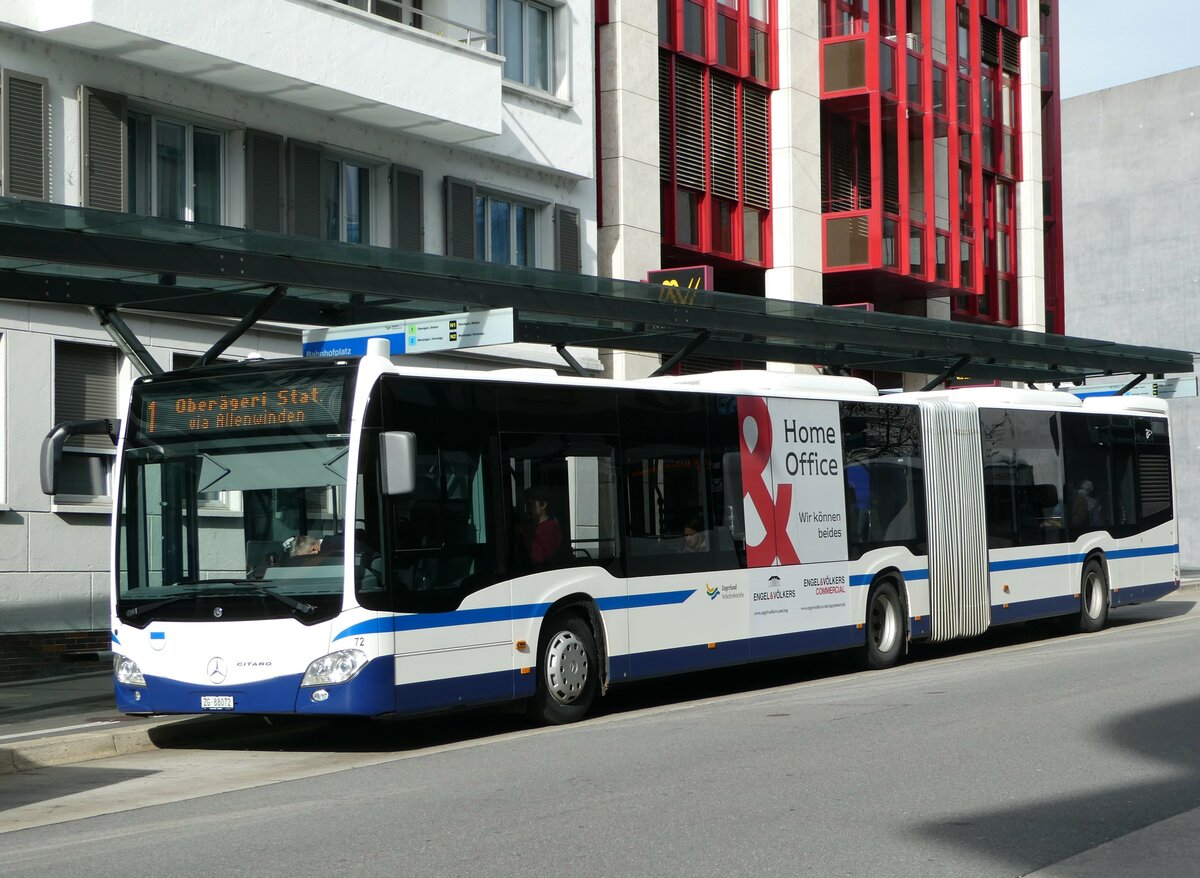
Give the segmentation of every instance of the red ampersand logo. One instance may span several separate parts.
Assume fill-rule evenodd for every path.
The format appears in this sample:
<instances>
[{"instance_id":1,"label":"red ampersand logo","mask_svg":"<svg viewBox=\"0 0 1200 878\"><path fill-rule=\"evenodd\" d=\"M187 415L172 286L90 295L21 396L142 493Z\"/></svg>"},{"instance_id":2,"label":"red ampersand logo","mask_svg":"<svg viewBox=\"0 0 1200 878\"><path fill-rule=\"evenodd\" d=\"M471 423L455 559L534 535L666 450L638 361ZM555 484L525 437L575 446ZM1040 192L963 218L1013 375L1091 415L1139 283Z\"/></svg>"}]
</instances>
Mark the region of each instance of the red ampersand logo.
<instances>
[{"instance_id":1,"label":"red ampersand logo","mask_svg":"<svg viewBox=\"0 0 1200 878\"><path fill-rule=\"evenodd\" d=\"M754 545L747 543L747 564L752 567L773 566L777 560L783 564L799 564L799 558L787 532L787 526L790 515L793 486L789 483L779 484L774 498L764 476L770 467L773 438L770 414L766 401L760 398L739 398L738 405L739 439L744 499L748 497L766 533L762 541ZM748 431L755 437L752 448L746 439Z\"/></svg>"}]
</instances>

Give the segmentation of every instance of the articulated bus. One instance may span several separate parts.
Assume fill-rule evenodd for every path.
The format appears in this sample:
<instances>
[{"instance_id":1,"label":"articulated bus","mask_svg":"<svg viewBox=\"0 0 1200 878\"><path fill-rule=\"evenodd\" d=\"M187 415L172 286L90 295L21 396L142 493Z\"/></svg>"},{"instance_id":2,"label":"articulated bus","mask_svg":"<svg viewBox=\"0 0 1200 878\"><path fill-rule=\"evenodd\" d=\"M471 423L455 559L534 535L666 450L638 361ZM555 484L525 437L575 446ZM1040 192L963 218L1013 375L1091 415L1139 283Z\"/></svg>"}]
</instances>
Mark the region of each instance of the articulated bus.
<instances>
[{"instance_id":1,"label":"articulated bus","mask_svg":"<svg viewBox=\"0 0 1200 878\"><path fill-rule=\"evenodd\" d=\"M882 396L860 379L745 371L622 382L558 376L550 370L449 371L395 366L382 342L358 359L249 361L139 378L126 417L106 426L118 446L111 599L115 691L119 709L132 714L230 713L395 716L524 699L539 722L574 722L610 687L634 680L824 651L855 650L869 669L891 667L915 641L939 642L982 634L994 625L1058 616L1085 633L1104 627L1111 607L1160 598L1180 584L1167 406L1152 398L1077 398L1060 392L991 388ZM43 445L43 486L51 491L76 434L106 429L87 423L59 425Z\"/></svg>"}]
</instances>

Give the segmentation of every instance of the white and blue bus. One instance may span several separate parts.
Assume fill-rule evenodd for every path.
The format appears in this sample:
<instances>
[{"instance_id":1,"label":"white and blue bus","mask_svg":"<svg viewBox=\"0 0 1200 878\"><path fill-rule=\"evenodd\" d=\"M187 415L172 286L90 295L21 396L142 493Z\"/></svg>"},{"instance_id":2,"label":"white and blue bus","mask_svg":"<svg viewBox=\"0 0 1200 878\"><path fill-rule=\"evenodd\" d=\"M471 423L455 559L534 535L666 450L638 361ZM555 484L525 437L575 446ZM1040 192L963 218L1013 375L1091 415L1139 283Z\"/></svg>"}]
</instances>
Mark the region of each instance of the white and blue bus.
<instances>
[{"instance_id":1,"label":"white and blue bus","mask_svg":"<svg viewBox=\"0 0 1200 878\"><path fill-rule=\"evenodd\" d=\"M832 650L857 650L869 668L890 667L913 642L970 637L1007 622L1062 616L1083 632L1101 629L1111 607L1155 599L1179 587L1167 405L1150 397L1079 399L1065 393L997 388L883 396L859 379L747 371L623 382L563 377L541 370L451 371L398 367L378 346L354 360L250 361L141 378L134 384L127 418L107 426L118 446L111 609L116 699L121 711L137 714L235 713L386 716L526 699L539 721L575 721L612 685L659 676ZM43 478L49 491L77 433L105 429L92 424L61 425L44 443Z\"/></svg>"}]
</instances>

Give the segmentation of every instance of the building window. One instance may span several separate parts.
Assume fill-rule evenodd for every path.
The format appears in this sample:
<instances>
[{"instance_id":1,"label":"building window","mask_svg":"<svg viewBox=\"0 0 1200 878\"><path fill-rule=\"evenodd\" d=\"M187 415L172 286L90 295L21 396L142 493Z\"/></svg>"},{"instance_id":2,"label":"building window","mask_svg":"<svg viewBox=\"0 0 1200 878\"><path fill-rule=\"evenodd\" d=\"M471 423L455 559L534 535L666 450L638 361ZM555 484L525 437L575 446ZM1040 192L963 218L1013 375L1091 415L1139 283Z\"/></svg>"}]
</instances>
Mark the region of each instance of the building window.
<instances>
[{"instance_id":1,"label":"building window","mask_svg":"<svg viewBox=\"0 0 1200 878\"><path fill-rule=\"evenodd\" d=\"M487 0L486 26L490 35L488 45L490 51L504 56L503 75L505 79L545 91L552 91L554 44L553 10L548 6L528 0Z\"/></svg>"},{"instance_id":2,"label":"building window","mask_svg":"<svg viewBox=\"0 0 1200 878\"><path fill-rule=\"evenodd\" d=\"M54 344L54 423L116 417L118 353L112 348L60 340ZM60 497L66 495L73 499L86 500L111 496L111 474L115 453L111 440L106 436L74 436L65 445L59 477Z\"/></svg>"},{"instance_id":3,"label":"building window","mask_svg":"<svg viewBox=\"0 0 1200 878\"><path fill-rule=\"evenodd\" d=\"M369 168L335 158L322 158L322 231L324 239L352 243L370 243L371 173Z\"/></svg>"},{"instance_id":4,"label":"building window","mask_svg":"<svg viewBox=\"0 0 1200 878\"><path fill-rule=\"evenodd\" d=\"M127 211L142 215L219 225L222 220L223 134L218 131L144 113L129 112L126 119Z\"/></svg>"},{"instance_id":5,"label":"building window","mask_svg":"<svg viewBox=\"0 0 1200 878\"><path fill-rule=\"evenodd\" d=\"M526 267L535 265L536 218L536 208L499 194L477 193L475 199L475 248L476 258L487 261Z\"/></svg>"}]
</instances>

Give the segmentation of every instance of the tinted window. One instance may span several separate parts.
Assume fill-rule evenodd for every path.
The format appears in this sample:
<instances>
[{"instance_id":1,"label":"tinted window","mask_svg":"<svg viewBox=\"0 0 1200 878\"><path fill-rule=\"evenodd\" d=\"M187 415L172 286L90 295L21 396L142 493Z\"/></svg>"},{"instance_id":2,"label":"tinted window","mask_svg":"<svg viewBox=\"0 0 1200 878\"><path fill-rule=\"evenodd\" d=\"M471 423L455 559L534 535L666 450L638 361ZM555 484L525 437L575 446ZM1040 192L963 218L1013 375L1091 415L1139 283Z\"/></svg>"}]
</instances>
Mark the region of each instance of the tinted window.
<instances>
[{"instance_id":1,"label":"tinted window","mask_svg":"<svg viewBox=\"0 0 1200 878\"><path fill-rule=\"evenodd\" d=\"M849 557L856 560L866 551L884 546L905 545L918 555L926 552L926 529L921 441L918 413L916 407L853 402L841 405Z\"/></svg>"},{"instance_id":2,"label":"tinted window","mask_svg":"<svg viewBox=\"0 0 1200 878\"><path fill-rule=\"evenodd\" d=\"M984 475L985 507L990 548L1058 543L1067 539L1064 523L1062 448L1058 415L1052 412L980 410Z\"/></svg>"}]
</instances>

